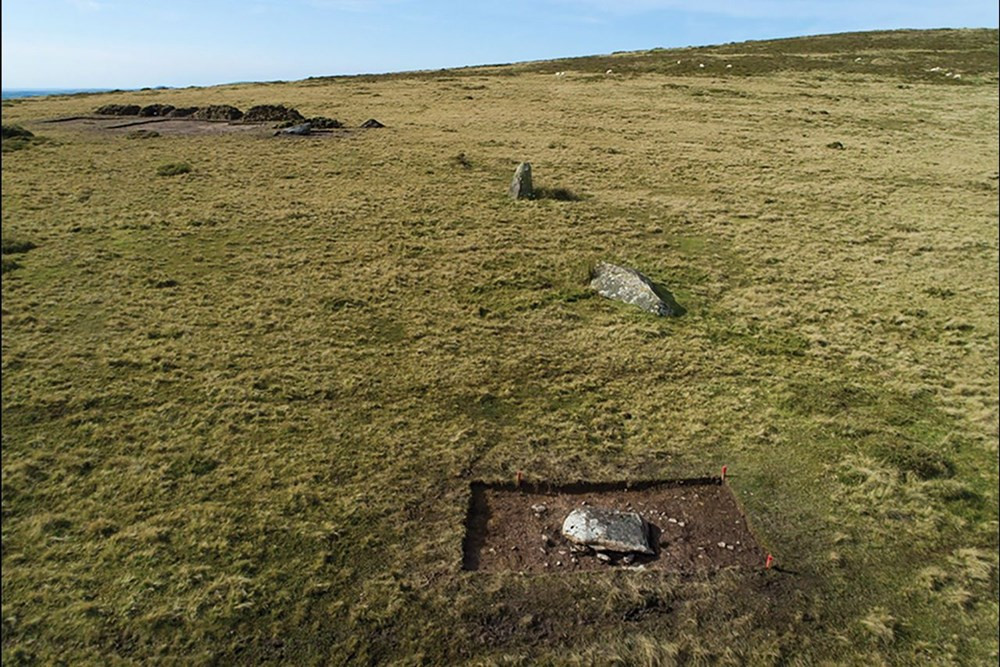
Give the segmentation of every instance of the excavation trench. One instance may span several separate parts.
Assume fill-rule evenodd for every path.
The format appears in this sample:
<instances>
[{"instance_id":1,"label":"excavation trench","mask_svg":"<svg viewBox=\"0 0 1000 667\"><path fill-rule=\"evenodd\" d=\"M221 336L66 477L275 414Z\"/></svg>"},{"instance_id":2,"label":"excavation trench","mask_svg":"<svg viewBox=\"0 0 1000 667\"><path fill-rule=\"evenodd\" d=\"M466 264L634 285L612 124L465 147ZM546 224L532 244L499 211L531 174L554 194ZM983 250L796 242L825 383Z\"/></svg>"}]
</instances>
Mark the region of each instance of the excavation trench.
<instances>
[{"instance_id":1,"label":"excavation trench","mask_svg":"<svg viewBox=\"0 0 1000 667\"><path fill-rule=\"evenodd\" d=\"M688 573L711 571L730 567L763 568L766 554L756 541L730 487L717 477L625 483L582 483L560 486L537 483L472 483L463 549L463 570L492 572L510 571L527 573L592 571L613 568L630 568ZM587 506L638 513L647 522L654 554L650 556L635 555L627 558L615 553L599 558L595 552L577 553L561 533L562 521L575 508Z\"/></svg>"}]
</instances>

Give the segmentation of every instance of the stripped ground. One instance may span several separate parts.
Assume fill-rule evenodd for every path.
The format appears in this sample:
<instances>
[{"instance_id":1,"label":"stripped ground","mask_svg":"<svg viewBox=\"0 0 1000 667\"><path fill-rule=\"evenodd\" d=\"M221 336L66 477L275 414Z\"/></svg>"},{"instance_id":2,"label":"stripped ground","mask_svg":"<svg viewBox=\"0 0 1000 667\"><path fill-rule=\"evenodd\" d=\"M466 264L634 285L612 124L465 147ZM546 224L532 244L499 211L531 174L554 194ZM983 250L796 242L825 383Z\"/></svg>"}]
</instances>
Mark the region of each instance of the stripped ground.
<instances>
[{"instance_id":1,"label":"stripped ground","mask_svg":"<svg viewBox=\"0 0 1000 667\"><path fill-rule=\"evenodd\" d=\"M765 554L757 544L729 488L715 480L702 479L635 485L578 486L552 489L473 485L464 549L463 568L469 570L521 572L580 572L619 567L687 574L737 567L752 570L765 569ZM580 552L560 533L563 520L574 508L586 506L636 513L646 522L655 555L624 557L616 553L603 560L590 550Z\"/></svg>"}]
</instances>

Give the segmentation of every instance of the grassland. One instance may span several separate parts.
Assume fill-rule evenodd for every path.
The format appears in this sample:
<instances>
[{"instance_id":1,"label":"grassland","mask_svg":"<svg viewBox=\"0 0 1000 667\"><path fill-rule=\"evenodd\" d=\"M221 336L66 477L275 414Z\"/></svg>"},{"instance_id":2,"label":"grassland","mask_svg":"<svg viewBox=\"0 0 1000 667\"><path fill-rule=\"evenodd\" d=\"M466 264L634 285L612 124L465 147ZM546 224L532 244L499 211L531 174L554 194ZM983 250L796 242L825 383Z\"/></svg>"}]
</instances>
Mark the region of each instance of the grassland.
<instances>
[{"instance_id":1,"label":"grassland","mask_svg":"<svg viewBox=\"0 0 1000 667\"><path fill-rule=\"evenodd\" d=\"M437 72L4 101L2 123L22 125L37 136L3 159L3 664L624 664L995 664L998 650L998 153L997 30L861 34ZM723 464L758 536L784 569L683 578L661 573L610 572L576 576L469 573L459 570L470 481L527 478L557 481L675 478L713 473ZM38 121L89 112L102 103L281 104L355 125L372 116L389 127L340 137L162 136L138 141ZM587 269L599 259L627 262L668 287L688 313L665 320L589 295ZM537 185L575 195L511 203L504 194L515 164L531 160Z\"/></svg>"}]
</instances>

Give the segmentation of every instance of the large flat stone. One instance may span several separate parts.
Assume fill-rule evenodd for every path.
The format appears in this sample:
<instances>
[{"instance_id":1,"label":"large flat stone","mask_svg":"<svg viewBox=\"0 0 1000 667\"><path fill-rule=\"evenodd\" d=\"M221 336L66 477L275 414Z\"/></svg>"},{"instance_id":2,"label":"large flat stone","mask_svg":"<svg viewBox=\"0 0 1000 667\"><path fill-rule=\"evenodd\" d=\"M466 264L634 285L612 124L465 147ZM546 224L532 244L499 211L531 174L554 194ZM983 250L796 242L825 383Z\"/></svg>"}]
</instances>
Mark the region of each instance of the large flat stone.
<instances>
[{"instance_id":1,"label":"large flat stone","mask_svg":"<svg viewBox=\"0 0 1000 667\"><path fill-rule=\"evenodd\" d=\"M683 310L676 302L668 291L658 286L641 273L633 269L604 262L600 262L593 270L590 287L602 296L637 306L648 312L661 316L677 316L682 314Z\"/></svg>"},{"instance_id":2,"label":"large flat stone","mask_svg":"<svg viewBox=\"0 0 1000 667\"><path fill-rule=\"evenodd\" d=\"M565 519L562 528L562 535L572 542L589 547L597 551L609 551L625 553L655 554L649 543L649 532L645 521L636 512L623 512L607 509L584 507L573 510Z\"/></svg>"}]
</instances>

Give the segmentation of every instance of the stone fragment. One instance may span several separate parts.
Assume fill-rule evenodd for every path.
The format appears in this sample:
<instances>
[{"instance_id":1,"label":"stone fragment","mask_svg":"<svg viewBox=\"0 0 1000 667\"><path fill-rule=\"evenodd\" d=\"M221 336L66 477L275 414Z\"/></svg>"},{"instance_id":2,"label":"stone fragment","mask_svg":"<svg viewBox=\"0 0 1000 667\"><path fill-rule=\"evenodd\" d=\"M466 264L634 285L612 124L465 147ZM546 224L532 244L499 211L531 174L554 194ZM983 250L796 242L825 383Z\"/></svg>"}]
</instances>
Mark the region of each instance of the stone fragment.
<instances>
[{"instance_id":1,"label":"stone fragment","mask_svg":"<svg viewBox=\"0 0 1000 667\"><path fill-rule=\"evenodd\" d=\"M547 506L543 504L536 504L531 506L531 510L536 516L540 516L546 513L548 510Z\"/></svg>"},{"instance_id":2,"label":"stone fragment","mask_svg":"<svg viewBox=\"0 0 1000 667\"><path fill-rule=\"evenodd\" d=\"M597 551L606 551L652 555L654 552L649 543L649 532L646 522L636 512L623 512L607 509L588 507L573 510L565 519L562 528L562 534L571 542L587 546Z\"/></svg>"},{"instance_id":3,"label":"stone fragment","mask_svg":"<svg viewBox=\"0 0 1000 667\"><path fill-rule=\"evenodd\" d=\"M633 269L600 261L592 271L591 276L590 288L602 296L637 306L648 312L661 316L679 316L684 312L676 302L670 292L658 286L641 273Z\"/></svg>"},{"instance_id":4,"label":"stone fragment","mask_svg":"<svg viewBox=\"0 0 1000 667\"><path fill-rule=\"evenodd\" d=\"M362 123L360 127L366 129L374 129L383 128L386 126L377 120L372 118Z\"/></svg>"},{"instance_id":5,"label":"stone fragment","mask_svg":"<svg viewBox=\"0 0 1000 667\"><path fill-rule=\"evenodd\" d=\"M532 198L534 194L532 180L531 165L527 161L519 164L515 171L513 178L508 191L508 196L513 199L523 199Z\"/></svg>"},{"instance_id":6,"label":"stone fragment","mask_svg":"<svg viewBox=\"0 0 1000 667\"><path fill-rule=\"evenodd\" d=\"M306 122L301 124L277 130L276 135L293 135L302 136L311 134L312 130L312 127L310 123Z\"/></svg>"}]
</instances>

